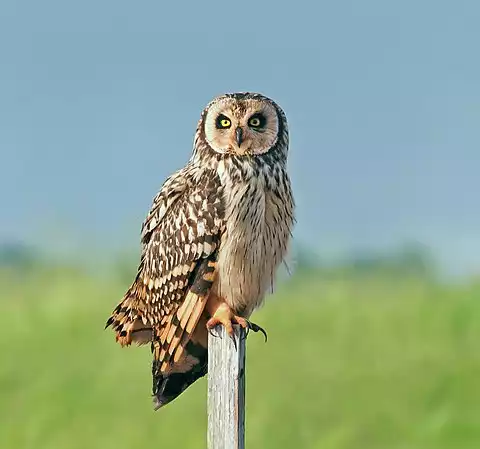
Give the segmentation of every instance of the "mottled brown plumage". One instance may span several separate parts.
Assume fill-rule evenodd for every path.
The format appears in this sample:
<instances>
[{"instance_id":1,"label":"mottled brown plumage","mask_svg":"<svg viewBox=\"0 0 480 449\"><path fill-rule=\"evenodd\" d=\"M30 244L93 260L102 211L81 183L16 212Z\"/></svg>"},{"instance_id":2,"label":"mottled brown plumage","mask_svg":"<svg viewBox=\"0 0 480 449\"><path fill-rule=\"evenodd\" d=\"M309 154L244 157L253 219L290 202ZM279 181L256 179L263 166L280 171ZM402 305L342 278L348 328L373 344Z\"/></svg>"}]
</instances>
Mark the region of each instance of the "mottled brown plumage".
<instances>
[{"instance_id":1,"label":"mottled brown plumage","mask_svg":"<svg viewBox=\"0 0 480 449\"><path fill-rule=\"evenodd\" d=\"M207 328L219 322L228 328L235 322L245 326L250 315L261 303L267 290L273 287L276 269L285 257L294 219L294 204L287 170L288 130L284 113L273 101L259 94L242 93L224 95L213 100L203 112L195 135L193 155L186 166L168 178L155 198L142 228L142 255L136 278L106 324L113 327L118 342L122 345L151 343L154 360L152 369L154 401L156 409L171 401L193 382L207 372Z\"/></svg>"}]
</instances>

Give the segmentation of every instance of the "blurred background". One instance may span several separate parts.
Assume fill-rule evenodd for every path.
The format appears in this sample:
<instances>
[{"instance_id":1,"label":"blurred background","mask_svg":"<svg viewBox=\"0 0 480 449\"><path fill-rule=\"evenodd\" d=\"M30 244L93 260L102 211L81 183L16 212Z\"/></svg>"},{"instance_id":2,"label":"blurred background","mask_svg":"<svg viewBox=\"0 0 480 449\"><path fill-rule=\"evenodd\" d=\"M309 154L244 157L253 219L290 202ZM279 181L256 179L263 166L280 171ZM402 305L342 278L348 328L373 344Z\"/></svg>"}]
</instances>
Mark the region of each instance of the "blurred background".
<instances>
[{"instance_id":1,"label":"blurred background","mask_svg":"<svg viewBox=\"0 0 480 449\"><path fill-rule=\"evenodd\" d=\"M291 130L290 170L298 207L292 260L293 276L282 276L276 293L254 317L269 333L269 343L254 335L248 341L247 398L247 448L394 449L480 448L479 340L480 336L480 209L475 199L480 188L480 60L478 56L480 3L472 1L359 1L278 3L271 0L238 3L126 1L1 0L0 7L0 307L0 448L11 449L135 448L142 447L205 448L206 431L206 379L202 379L162 411L151 411L150 348L121 349L102 326L137 272L140 224L165 177L188 161L199 112L217 94L235 91L259 91L276 100L287 113Z\"/></svg>"}]
</instances>

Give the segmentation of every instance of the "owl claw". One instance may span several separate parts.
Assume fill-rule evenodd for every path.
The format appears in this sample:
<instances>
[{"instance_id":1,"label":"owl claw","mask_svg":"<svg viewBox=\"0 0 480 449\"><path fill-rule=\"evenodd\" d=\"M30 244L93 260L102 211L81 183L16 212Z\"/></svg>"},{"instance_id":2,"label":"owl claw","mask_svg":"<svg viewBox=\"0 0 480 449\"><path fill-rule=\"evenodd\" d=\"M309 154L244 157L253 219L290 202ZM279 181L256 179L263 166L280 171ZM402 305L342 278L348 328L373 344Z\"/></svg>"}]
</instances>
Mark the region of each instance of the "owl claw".
<instances>
[{"instance_id":1,"label":"owl claw","mask_svg":"<svg viewBox=\"0 0 480 449\"><path fill-rule=\"evenodd\" d=\"M220 336L218 335L217 335L213 332L214 328L215 327L209 328L207 326L207 330L209 334L213 337L217 338Z\"/></svg>"},{"instance_id":2,"label":"owl claw","mask_svg":"<svg viewBox=\"0 0 480 449\"><path fill-rule=\"evenodd\" d=\"M245 330L245 336L242 338L245 339L248 337L250 331L256 332L260 332L264 335L265 341L266 343L268 338L267 333L262 327L248 320L244 320L246 321L246 327L242 326Z\"/></svg>"},{"instance_id":3,"label":"owl claw","mask_svg":"<svg viewBox=\"0 0 480 449\"><path fill-rule=\"evenodd\" d=\"M250 323L251 327L251 330L255 332L261 332L263 335L265 339L265 343L267 342L268 338L267 331L266 333L265 329L254 323Z\"/></svg>"}]
</instances>

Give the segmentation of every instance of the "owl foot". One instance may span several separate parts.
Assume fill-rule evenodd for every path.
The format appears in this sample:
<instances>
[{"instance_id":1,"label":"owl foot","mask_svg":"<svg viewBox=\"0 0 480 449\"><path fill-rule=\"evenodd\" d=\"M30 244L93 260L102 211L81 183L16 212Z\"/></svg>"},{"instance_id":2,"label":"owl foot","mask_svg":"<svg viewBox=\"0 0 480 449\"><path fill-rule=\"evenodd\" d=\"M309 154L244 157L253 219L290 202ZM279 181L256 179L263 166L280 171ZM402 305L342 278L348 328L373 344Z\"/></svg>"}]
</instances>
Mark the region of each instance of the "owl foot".
<instances>
[{"instance_id":1,"label":"owl foot","mask_svg":"<svg viewBox=\"0 0 480 449\"><path fill-rule=\"evenodd\" d=\"M239 324L241 325L239 321L243 320L242 318L235 316L231 308L225 303L220 303L211 317L208 321L206 325L209 332L216 326L220 324L223 326L230 337L234 337L233 324Z\"/></svg>"},{"instance_id":2,"label":"owl foot","mask_svg":"<svg viewBox=\"0 0 480 449\"><path fill-rule=\"evenodd\" d=\"M263 328L242 317L235 315L230 307L225 303L221 303L216 309L212 317L208 321L206 325L210 335L217 336L212 333L212 329L219 324L223 326L230 337L235 341L234 334L233 325L237 324L246 330L244 338L246 338L250 331L263 333L266 342L267 340L267 333Z\"/></svg>"}]
</instances>

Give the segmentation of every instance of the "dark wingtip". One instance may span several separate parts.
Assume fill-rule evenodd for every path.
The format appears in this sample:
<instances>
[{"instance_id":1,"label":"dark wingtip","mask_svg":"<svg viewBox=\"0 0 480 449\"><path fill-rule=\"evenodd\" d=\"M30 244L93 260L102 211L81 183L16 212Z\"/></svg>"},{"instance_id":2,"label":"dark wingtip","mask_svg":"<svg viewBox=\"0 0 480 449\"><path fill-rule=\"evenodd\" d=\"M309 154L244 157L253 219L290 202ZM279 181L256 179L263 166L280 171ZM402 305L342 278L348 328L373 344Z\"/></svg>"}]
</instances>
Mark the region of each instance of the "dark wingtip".
<instances>
[{"instance_id":1,"label":"dark wingtip","mask_svg":"<svg viewBox=\"0 0 480 449\"><path fill-rule=\"evenodd\" d=\"M155 411L159 409L174 400L194 382L205 375L207 371L207 366L199 367L186 373L176 373L168 376L158 375L153 375L153 407Z\"/></svg>"},{"instance_id":2,"label":"dark wingtip","mask_svg":"<svg viewBox=\"0 0 480 449\"><path fill-rule=\"evenodd\" d=\"M114 320L113 317L110 317L107 321L104 329L106 329L112 324Z\"/></svg>"},{"instance_id":3,"label":"dark wingtip","mask_svg":"<svg viewBox=\"0 0 480 449\"><path fill-rule=\"evenodd\" d=\"M176 398L192 384L207 373L208 366L207 355L207 349L198 345L194 345L190 341L187 350L191 355L193 352L198 359L198 363L185 372L177 372L166 375L159 373L160 362L154 360L152 366L153 386L152 390L153 396L153 407L155 411L159 409L172 401Z\"/></svg>"},{"instance_id":4,"label":"dark wingtip","mask_svg":"<svg viewBox=\"0 0 480 449\"><path fill-rule=\"evenodd\" d=\"M191 383L186 382L185 375L177 374L173 374L169 376L157 375L153 375L153 407L155 412L166 405L180 395Z\"/></svg>"},{"instance_id":5,"label":"dark wingtip","mask_svg":"<svg viewBox=\"0 0 480 449\"><path fill-rule=\"evenodd\" d=\"M158 397L154 395L152 400L153 404L153 408L155 412L156 411L160 409L160 408L168 403L168 401L166 402L162 402L162 400Z\"/></svg>"}]
</instances>

